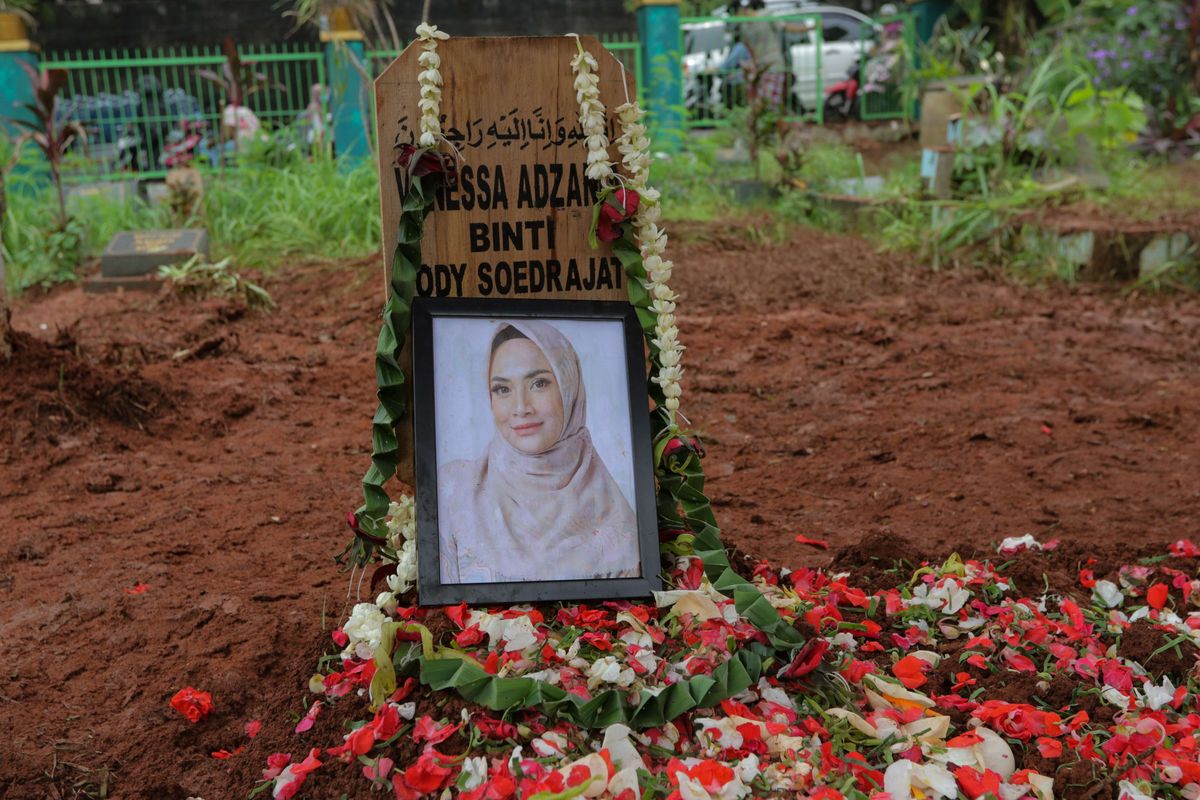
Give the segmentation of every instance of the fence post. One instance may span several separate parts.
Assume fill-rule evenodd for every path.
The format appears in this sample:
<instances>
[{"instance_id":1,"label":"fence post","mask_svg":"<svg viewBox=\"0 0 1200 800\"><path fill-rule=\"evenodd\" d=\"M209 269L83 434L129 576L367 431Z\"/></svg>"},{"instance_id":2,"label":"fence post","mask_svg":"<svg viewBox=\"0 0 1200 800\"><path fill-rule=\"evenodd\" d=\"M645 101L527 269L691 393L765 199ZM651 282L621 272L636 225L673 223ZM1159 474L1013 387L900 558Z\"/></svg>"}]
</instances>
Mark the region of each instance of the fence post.
<instances>
[{"instance_id":1,"label":"fence post","mask_svg":"<svg viewBox=\"0 0 1200 800\"><path fill-rule=\"evenodd\" d=\"M643 74L648 121L655 149L670 152L676 152L682 144L684 127L682 84L682 60L680 28L679 0L637 0L636 14L640 45L640 63Z\"/></svg>"},{"instance_id":2,"label":"fence post","mask_svg":"<svg viewBox=\"0 0 1200 800\"><path fill-rule=\"evenodd\" d=\"M356 29L335 25L333 30L321 30L320 37L326 54L326 73L329 81L334 151L339 160L348 165L370 157L370 144L367 133L370 83L363 34Z\"/></svg>"},{"instance_id":3,"label":"fence post","mask_svg":"<svg viewBox=\"0 0 1200 800\"><path fill-rule=\"evenodd\" d=\"M915 32L917 40L922 43L929 41L932 36L934 27L938 20L947 13L952 4L949 0L918 0L910 9L916 18L915 27Z\"/></svg>"},{"instance_id":4,"label":"fence post","mask_svg":"<svg viewBox=\"0 0 1200 800\"><path fill-rule=\"evenodd\" d=\"M12 12L0 12L0 130L13 132L13 126L9 120L15 118L36 122L35 117L23 107L35 101L34 88L22 64L38 70L37 46L27 38L27 32L22 19Z\"/></svg>"}]
</instances>

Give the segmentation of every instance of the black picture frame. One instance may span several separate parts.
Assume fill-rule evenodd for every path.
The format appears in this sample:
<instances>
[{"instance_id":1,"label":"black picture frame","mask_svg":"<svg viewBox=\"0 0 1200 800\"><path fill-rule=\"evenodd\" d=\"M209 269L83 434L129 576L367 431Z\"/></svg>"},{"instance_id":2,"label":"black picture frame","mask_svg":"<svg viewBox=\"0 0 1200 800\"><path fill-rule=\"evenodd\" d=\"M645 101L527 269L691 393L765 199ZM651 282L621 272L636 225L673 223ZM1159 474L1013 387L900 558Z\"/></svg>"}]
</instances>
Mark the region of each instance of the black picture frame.
<instances>
[{"instance_id":1,"label":"black picture frame","mask_svg":"<svg viewBox=\"0 0 1200 800\"><path fill-rule=\"evenodd\" d=\"M412 309L413 404L417 542L418 546L418 601L421 606L453 605L465 602L472 605L529 602L632 599L647 598L662 588L648 400L646 392L647 366L642 332L633 306L623 302L416 297ZM439 365L435 364L433 332L435 318L518 319L622 322L629 406L634 502L641 572L640 577L483 583L442 583L438 518L437 408L434 377Z\"/></svg>"}]
</instances>

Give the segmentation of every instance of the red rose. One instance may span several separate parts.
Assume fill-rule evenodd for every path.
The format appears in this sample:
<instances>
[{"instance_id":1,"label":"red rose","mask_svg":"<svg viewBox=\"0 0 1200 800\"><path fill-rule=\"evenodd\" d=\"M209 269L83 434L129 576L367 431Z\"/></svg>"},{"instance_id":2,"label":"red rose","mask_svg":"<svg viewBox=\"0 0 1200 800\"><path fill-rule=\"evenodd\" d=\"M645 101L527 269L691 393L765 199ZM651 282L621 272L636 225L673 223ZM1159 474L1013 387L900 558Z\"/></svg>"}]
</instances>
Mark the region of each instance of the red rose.
<instances>
[{"instance_id":1,"label":"red rose","mask_svg":"<svg viewBox=\"0 0 1200 800\"><path fill-rule=\"evenodd\" d=\"M686 446L684 440L678 437L674 437L668 441L663 450L663 457L665 458L669 457Z\"/></svg>"},{"instance_id":2,"label":"red rose","mask_svg":"<svg viewBox=\"0 0 1200 800\"><path fill-rule=\"evenodd\" d=\"M615 191L601 204L596 224L596 231L597 237L600 241L609 242L619 239L621 235L620 224L630 219L636 213L639 203L639 195L635 191L621 188Z\"/></svg>"},{"instance_id":3,"label":"red rose","mask_svg":"<svg viewBox=\"0 0 1200 800\"><path fill-rule=\"evenodd\" d=\"M615 191L605 202L601 208L601 217L607 217L611 222L618 223L628 220L636 213L639 203L639 195L634 191L621 188Z\"/></svg>"},{"instance_id":4,"label":"red rose","mask_svg":"<svg viewBox=\"0 0 1200 800\"><path fill-rule=\"evenodd\" d=\"M610 242L615 241L620 238L621 233L619 227L610 219L605 214L601 213L597 219L596 230L596 234L598 239L603 242Z\"/></svg>"},{"instance_id":5,"label":"red rose","mask_svg":"<svg viewBox=\"0 0 1200 800\"><path fill-rule=\"evenodd\" d=\"M829 643L825 638L818 637L808 641L797 653L792 662L780 675L781 678L800 678L812 672L821 664L823 657L829 648Z\"/></svg>"},{"instance_id":6,"label":"red rose","mask_svg":"<svg viewBox=\"0 0 1200 800\"><path fill-rule=\"evenodd\" d=\"M170 705L176 710L182 714L193 724L198 722L210 713L213 707L211 693L199 691L191 687L187 687L177 692L170 700Z\"/></svg>"},{"instance_id":7,"label":"red rose","mask_svg":"<svg viewBox=\"0 0 1200 800\"><path fill-rule=\"evenodd\" d=\"M449 173L453 171L453 163L448 156L429 149L419 149L413 145L402 145L396 148L397 152L394 162L396 168L406 170L414 177L421 177L429 174L442 173ZM421 152L414 164L413 157L417 152Z\"/></svg>"}]
</instances>

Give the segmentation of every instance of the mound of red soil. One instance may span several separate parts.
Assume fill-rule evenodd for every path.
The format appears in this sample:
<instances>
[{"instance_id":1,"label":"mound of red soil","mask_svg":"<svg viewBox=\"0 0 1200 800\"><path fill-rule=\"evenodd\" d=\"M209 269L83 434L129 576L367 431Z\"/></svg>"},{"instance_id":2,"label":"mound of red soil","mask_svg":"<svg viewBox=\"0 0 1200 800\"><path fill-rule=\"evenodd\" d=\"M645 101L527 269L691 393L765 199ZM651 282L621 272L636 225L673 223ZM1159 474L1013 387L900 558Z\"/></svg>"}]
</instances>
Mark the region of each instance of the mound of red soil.
<instances>
[{"instance_id":1,"label":"mound of red soil","mask_svg":"<svg viewBox=\"0 0 1200 800\"><path fill-rule=\"evenodd\" d=\"M10 361L0 361L0 439L20 444L25 437L112 423L138 427L156 417L171 405L170 395L164 389L134 373L125 373L96 362L84 354L69 331L60 330L57 338L50 342L20 331L13 331L11 342L13 351Z\"/></svg>"}]
</instances>

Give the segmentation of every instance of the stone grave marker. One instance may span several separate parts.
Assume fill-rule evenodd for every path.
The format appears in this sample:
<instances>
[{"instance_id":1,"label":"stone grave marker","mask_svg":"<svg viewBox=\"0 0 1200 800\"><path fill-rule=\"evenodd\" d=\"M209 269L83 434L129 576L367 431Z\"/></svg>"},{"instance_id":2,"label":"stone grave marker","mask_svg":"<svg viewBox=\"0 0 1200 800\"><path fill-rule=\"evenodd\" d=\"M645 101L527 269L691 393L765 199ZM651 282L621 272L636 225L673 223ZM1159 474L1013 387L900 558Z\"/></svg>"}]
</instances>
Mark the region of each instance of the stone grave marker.
<instances>
[{"instance_id":1,"label":"stone grave marker","mask_svg":"<svg viewBox=\"0 0 1200 800\"><path fill-rule=\"evenodd\" d=\"M625 276L608 243L593 251L588 240L597 187L585 177L586 143L580 123L571 62L578 50L575 37L453 37L438 44L443 84L442 112L443 152L457 151L458 186L441 190L426 220L416 290L418 295L517 299L628 300ZM405 49L374 82L385 272L389 279L402 198L394 165L395 147L415 143L419 135L419 41ZM579 42L598 61L599 92L607 111L610 144L620 134L614 108L637 96L634 80L596 38L584 35ZM400 442L399 477L412 482L411 415L397 432ZM408 345L400 357L406 373L412 368ZM615 145L610 148L610 159L620 161Z\"/></svg>"},{"instance_id":2,"label":"stone grave marker","mask_svg":"<svg viewBox=\"0 0 1200 800\"><path fill-rule=\"evenodd\" d=\"M101 293L121 289L154 291L161 284L155 273L160 266L182 262L197 254L207 257L209 253L209 236L204 228L137 231L123 231L114 235L101 255L101 274L85 282L84 288L87 293Z\"/></svg>"}]
</instances>

